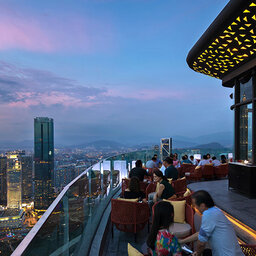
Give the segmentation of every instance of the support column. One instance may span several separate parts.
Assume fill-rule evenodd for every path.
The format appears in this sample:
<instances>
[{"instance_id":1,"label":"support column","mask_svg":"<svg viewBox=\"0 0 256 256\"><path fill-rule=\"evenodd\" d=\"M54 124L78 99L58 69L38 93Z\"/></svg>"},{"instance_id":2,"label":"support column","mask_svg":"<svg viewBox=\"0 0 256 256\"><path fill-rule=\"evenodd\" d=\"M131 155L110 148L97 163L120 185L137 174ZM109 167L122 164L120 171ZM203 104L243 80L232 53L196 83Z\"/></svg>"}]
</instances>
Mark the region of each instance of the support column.
<instances>
[{"instance_id":1,"label":"support column","mask_svg":"<svg viewBox=\"0 0 256 256\"><path fill-rule=\"evenodd\" d=\"M235 107L234 110L234 122L235 120L234 129L234 151L235 155L234 157L235 161L239 160L240 158L240 109L239 107ZM240 101L240 83L237 78L235 82L235 93L234 98L235 100L235 104L238 104Z\"/></svg>"},{"instance_id":2,"label":"support column","mask_svg":"<svg viewBox=\"0 0 256 256\"><path fill-rule=\"evenodd\" d=\"M256 74L255 69L252 73L252 99L253 97L252 106L252 164L255 165L256 165L256 103L255 99L256 95Z\"/></svg>"}]
</instances>

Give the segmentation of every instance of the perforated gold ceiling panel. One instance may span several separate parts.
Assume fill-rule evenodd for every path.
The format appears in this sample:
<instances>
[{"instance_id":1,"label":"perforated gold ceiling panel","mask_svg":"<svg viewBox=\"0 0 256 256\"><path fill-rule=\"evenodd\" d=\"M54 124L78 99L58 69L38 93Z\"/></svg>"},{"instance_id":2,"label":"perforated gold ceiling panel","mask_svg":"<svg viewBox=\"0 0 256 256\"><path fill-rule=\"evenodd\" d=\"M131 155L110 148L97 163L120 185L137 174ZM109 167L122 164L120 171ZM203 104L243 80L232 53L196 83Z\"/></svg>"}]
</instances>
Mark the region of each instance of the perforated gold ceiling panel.
<instances>
[{"instance_id":1,"label":"perforated gold ceiling panel","mask_svg":"<svg viewBox=\"0 0 256 256\"><path fill-rule=\"evenodd\" d=\"M248 5L244 8L241 11L228 26L224 28L216 38L210 42L206 48L195 58L193 62L192 67L195 71L214 77L218 78L222 78L226 74L242 64L254 56L256 56L256 0L254 1L248 1Z\"/></svg>"}]
</instances>

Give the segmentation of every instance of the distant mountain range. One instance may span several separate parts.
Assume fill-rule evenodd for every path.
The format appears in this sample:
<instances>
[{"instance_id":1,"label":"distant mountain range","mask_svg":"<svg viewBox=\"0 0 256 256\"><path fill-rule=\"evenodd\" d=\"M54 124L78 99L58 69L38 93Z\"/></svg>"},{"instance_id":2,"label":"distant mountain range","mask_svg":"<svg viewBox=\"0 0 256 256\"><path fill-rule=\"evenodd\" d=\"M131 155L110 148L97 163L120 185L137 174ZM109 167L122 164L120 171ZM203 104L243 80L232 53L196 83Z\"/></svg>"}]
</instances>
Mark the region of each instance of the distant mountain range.
<instances>
[{"instance_id":1,"label":"distant mountain range","mask_svg":"<svg viewBox=\"0 0 256 256\"><path fill-rule=\"evenodd\" d=\"M233 148L233 132L222 132L220 133L215 133L196 137L192 138L178 135L172 136L173 140L173 148L199 148L197 149L204 148ZM160 138L156 140L154 139L149 142L141 143L135 144L137 143L126 143L126 140L122 143L109 139L111 140L100 139L83 143L76 145L65 146L67 145L54 144L58 148L80 148L80 149L93 147L91 148L102 150L100 149L118 150L127 148L127 147L136 149L140 149L151 148L155 145L159 145ZM20 142L4 141L0 141L0 150L11 150L18 149L33 150L33 140L25 140Z\"/></svg>"}]
</instances>

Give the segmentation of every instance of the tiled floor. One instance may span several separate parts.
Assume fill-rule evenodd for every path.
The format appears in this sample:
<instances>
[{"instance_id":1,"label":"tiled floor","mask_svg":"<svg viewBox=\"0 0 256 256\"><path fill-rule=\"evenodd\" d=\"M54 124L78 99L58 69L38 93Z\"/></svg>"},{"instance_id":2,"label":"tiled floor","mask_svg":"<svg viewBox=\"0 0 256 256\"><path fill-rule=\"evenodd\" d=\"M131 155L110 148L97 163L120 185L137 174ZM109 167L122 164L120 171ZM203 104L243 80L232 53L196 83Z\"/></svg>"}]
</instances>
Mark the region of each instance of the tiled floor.
<instances>
[{"instance_id":1,"label":"tiled floor","mask_svg":"<svg viewBox=\"0 0 256 256\"><path fill-rule=\"evenodd\" d=\"M147 224L143 231L139 232L137 235L137 241L135 244L134 235L135 234L121 232L115 229L114 230L114 237L112 240L111 233L111 229L109 232L107 238L106 245L103 256L124 256L128 255L127 250L127 244L129 243L141 252L142 252L142 248L145 243L146 240L148 235L148 231Z\"/></svg>"},{"instance_id":2,"label":"tiled floor","mask_svg":"<svg viewBox=\"0 0 256 256\"><path fill-rule=\"evenodd\" d=\"M211 181L200 182L194 183L189 184L188 187L195 191L202 189L208 191L212 196L217 206L225 211L234 217L247 225L256 231L256 199L251 199L245 196L240 194L233 190L228 190L228 181L226 178L225 180Z\"/></svg>"}]
</instances>

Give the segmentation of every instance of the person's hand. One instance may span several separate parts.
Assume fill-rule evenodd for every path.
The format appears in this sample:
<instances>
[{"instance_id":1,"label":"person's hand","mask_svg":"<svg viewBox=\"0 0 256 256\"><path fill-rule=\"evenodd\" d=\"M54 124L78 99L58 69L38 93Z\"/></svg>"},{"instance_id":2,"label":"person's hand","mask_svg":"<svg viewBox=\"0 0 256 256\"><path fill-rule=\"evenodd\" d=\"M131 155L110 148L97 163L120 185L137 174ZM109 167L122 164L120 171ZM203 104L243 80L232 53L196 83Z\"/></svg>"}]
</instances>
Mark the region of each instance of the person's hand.
<instances>
[{"instance_id":1,"label":"person's hand","mask_svg":"<svg viewBox=\"0 0 256 256\"><path fill-rule=\"evenodd\" d=\"M143 200L142 198L142 202L147 203L147 201L145 197Z\"/></svg>"}]
</instances>

